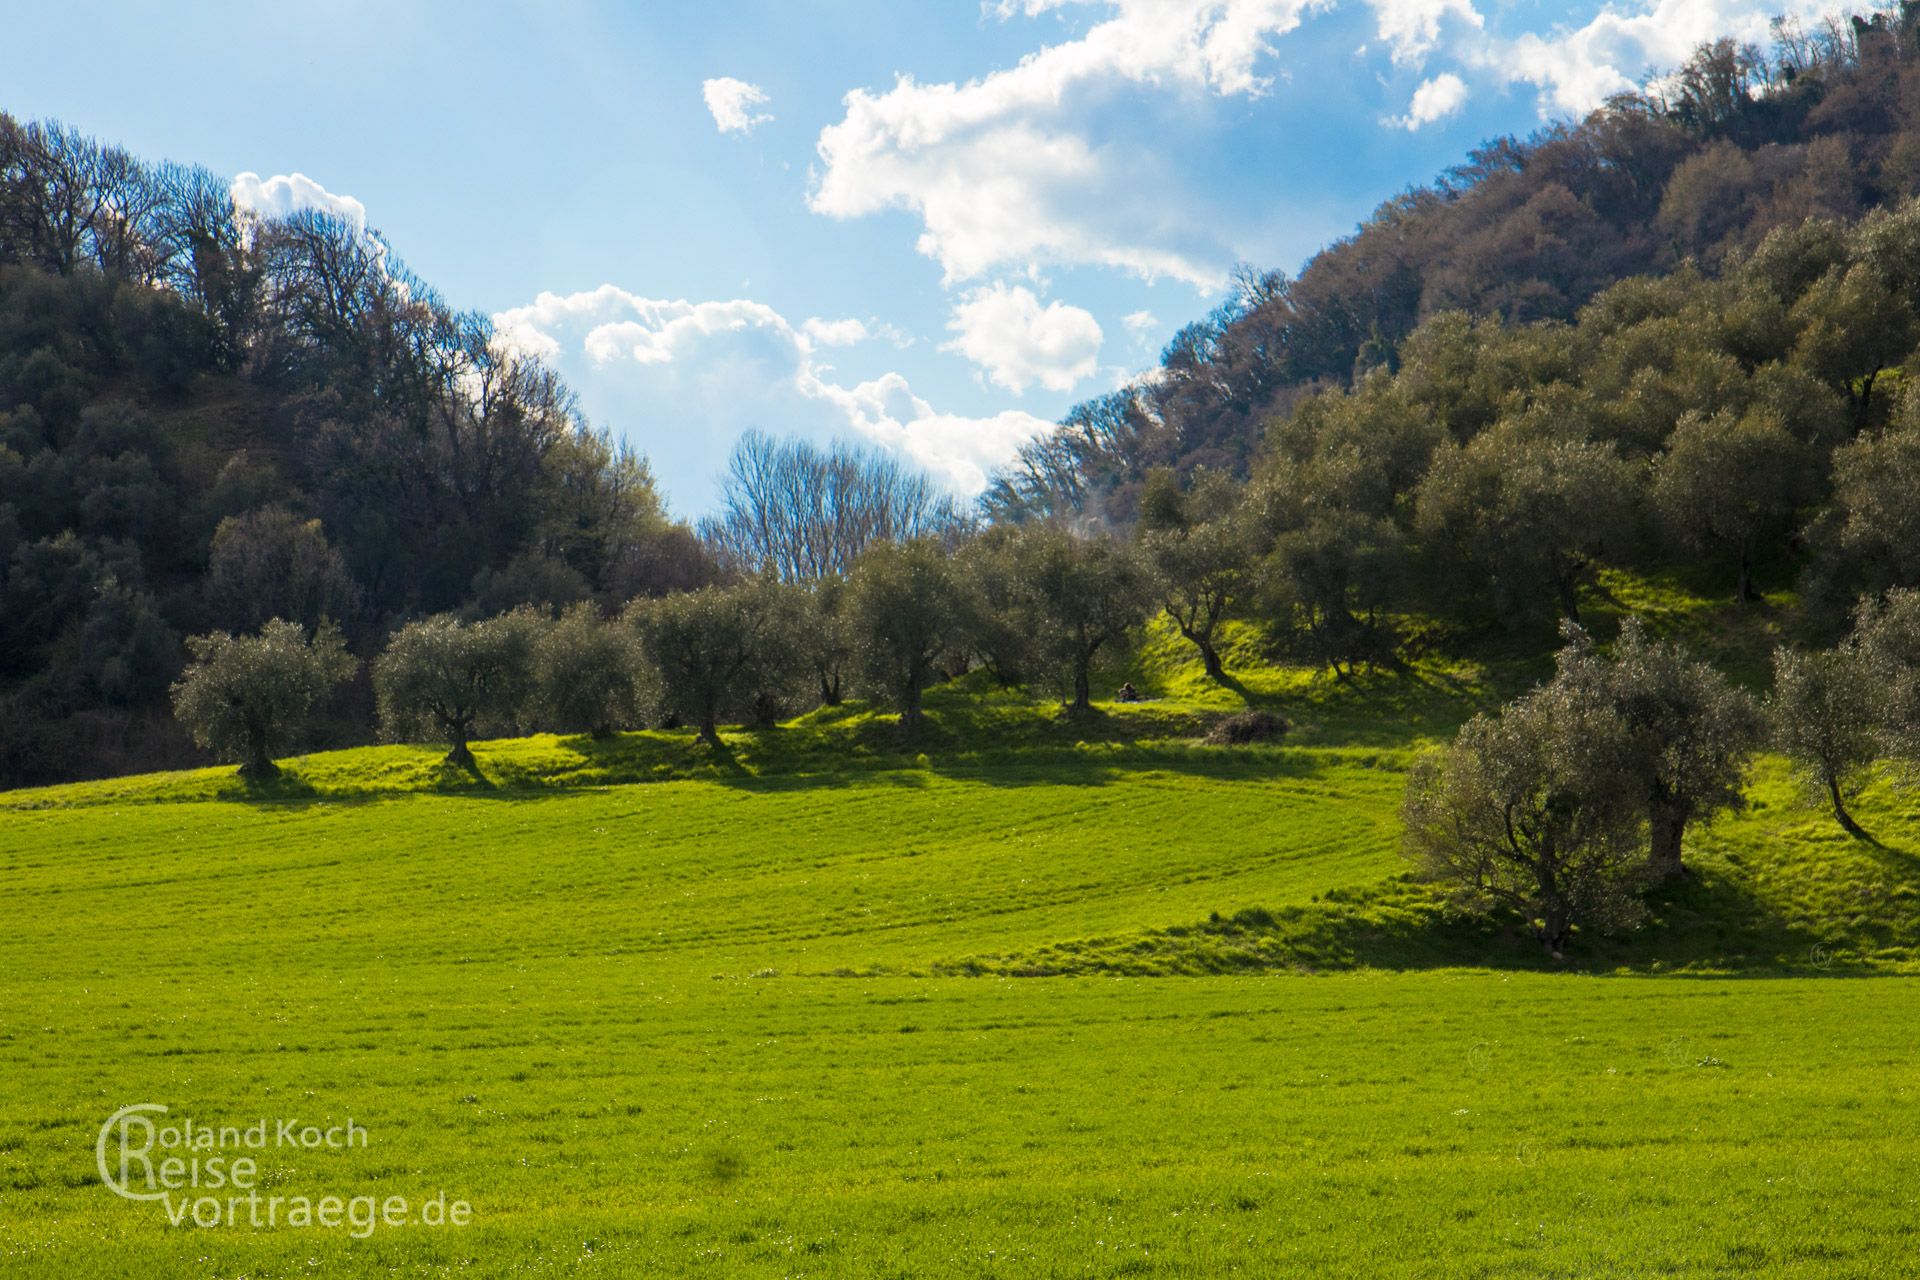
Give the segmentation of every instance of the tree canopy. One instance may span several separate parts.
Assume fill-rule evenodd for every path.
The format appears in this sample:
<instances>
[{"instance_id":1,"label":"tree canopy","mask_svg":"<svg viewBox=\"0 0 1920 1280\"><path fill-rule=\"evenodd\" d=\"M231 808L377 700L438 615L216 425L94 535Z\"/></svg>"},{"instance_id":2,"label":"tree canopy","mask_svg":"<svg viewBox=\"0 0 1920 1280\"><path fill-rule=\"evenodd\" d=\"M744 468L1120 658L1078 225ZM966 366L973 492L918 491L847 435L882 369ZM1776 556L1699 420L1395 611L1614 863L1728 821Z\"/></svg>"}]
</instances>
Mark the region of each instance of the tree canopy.
<instances>
[{"instance_id":1,"label":"tree canopy","mask_svg":"<svg viewBox=\"0 0 1920 1280\"><path fill-rule=\"evenodd\" d=\"M223 759L237 761L243 776L262 781L279 772L275 759L298 740L310 709L353 673L357 665L345 649L339 630L327 622L310 637L298 623L272 618L254 635L214 633L188 639L191 662L171 691L175 714L199 744Z\"/></svg>"}]
</instances>

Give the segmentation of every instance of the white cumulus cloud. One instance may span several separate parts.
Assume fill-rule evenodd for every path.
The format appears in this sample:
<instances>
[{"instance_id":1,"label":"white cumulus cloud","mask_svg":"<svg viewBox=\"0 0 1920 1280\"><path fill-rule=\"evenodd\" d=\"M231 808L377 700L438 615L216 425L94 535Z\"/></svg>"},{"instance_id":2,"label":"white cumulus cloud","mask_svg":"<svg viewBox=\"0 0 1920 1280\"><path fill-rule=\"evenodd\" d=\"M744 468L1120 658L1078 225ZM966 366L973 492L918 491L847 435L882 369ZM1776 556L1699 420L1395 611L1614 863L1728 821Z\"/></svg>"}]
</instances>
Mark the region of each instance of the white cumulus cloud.
<instances>
[{"instance_id":1,"label":"white cumulus cloud","mask_svg":"<svg viewBox=\"0 0 1920 1280\"><path fill-rule=\"evenodd\" d=\"M1469 0L1367 0L1374 12L1379 36L1390 48L1393 61L1398 64L1418 64L1439 45L1443 26L1451 21L1476 31L1483 29L1485 20Z\"/></svg>"},{"instance_id":2,"label":"white cumulus cloud","mask_svg":"<svg viewBox=\"0 0 1920 1280\"><path fill-rule=\"evenodd\" d=\"M1461 66L1507 84L1529 84L1537 91L1542 114L1582 115L1602 104L1608 96L1635 88L1647 75L1672 70L1701 44L1725 36L1741 42L1767 43L1772 19L1783 15L1811 22L1832 8L1826 0L1643 0L1608 5L1582 25L1506 36L1488 34L1469 0L1397 0L1379 0L1384 7L1445 8L1472 26L1446 48ZM1431 48L1416 38L1408 47ZM1384 36L1388 19L1384 10L1380 19ZM1417 23L1403 23L1410 29L1426 30Z\"/></svg>"},{"instance_id":3,"label":"white cumulus cloud","mask_svg":"<svg viewBox=\"0 0 1920 1280\"><path fill-rule=\"evenodd\" d=\"M1160 322L1152 311L1142 309L1129 313L1122 318L1122 324L1136 340L1143 340Z\"/></svg>"},{"instance_id":4,"label":"white cumulus cloud","mask_svg":"<svg viewBox=\"0 0 1920 1280\"><path fill-rule=\"evenodd\" d=\"M857 318L848 318L829 320L811 316L801 324L801 331L813 345L828 347L854 345L867 340L870 334L866 324Z\"/></svg>"},{"instance_id":5,"label":"white cumulus cloud","mask_svg":"<svg viewBox=\"0 0 1920 1280\"><path fill-rule=\"evenodd\" d=\"M954 308L948 328L960 335L942 349L960 352L982 370L991 382L1019 395L1035 383L1051 391L1066 392L1095 371L1103 334L1094 316L1086 310L1057 301L1042 306L1036 296L1026 287L999 284L969 292Z\"/></svg>"},{"instance_id":6,"label":"white cumulus cloud","mask_svg":"<svg viewBox=\"0 0 1920 1280\"><path fill-rule=\"evenodd\" d=\"M1604 10L1587 24L1566 36L1524 37L1509 48L1507 65L1515 77L1537 85L1555 106L1578 113L1598 105L1608 93L1630 87L1649 71L1667 71L1681 64L1700 44L1723 36L1765 45L1774 17L1785 16L1812 22L1833 10L1827 0L1788 0L1784 3L1743 0L1646 0L1628 11Z\"/></svg>"},{"instance_id":7,"label":"white cumulus cloud","mask_svg":"<svg viewBox=\"0 0 1920 1280\"><path fill-rule=\"evenodd\" d=\"M1011 459L1021 444L1052 428L1049 422L1016 410L979 418L942 412L920 397L897 372L845 386L814 360L815 338L765 304L749 300L691 302L648 298L610 285L571 295L544 293L529 304L492 317L501 341L550 361L573 384L593 419L623 433L650 456L674 496L699 508L735 439L748 428L825 438L849 434L876 443L925 468L959 494L978 493L992 469Z\"/></svg>"},{"instance_id":8,"label":"white cumulus cloud","mask_svg":"<svg viewBox=\"0 0 1920 1280\"><path fill-rule=\"evenodd\" d=\"M258 174L250 171L239 174L231 183L230 196L238 213L264 221L279 219L304 210L317 210L335 216L361 234L368 232L367 212L363 203L352 196L334 193L304 174L277 175L264 179Z\"/></svg>"},{"instance_id":9,"label":"white cumulus cloud","mask_svg":"<svg viewBox=\"0 0 1920 1280\"><path fill-rule=\"evenodd\" d=\"M768 95L757 85L731 77L718 77L703 81L702 92L705 103L721 133L749 133L753 128L774 118L771 113L756 112L754 108L768 104Z\"/></svg>"},{"instance_id":10,"label":"white cumulus cloud","mask_svg":"<svg viewBox=\"0 0 1920 1280\"><path fill-rule=\"evenodd\" d=\"M1449 72L1431 78L1419 85L1412 97L1407 114L1397 121L1411 132L1456 114L1462 109L1469 96L1468 88L1460 77Z\"/></svg>"},{"instance_id":11,"label":"white cumulus cloud","mask_svg":"<svg viewBox=\"0 0 1920 1280\"><path fill-rule=\"evenodd\" d=\"M939 262L949 283L969 281L999 268L1030 269L1049 264L1107 266L1150 278L1168 277L1211 290L1222 285L1231 253L1198 234L1169 177L1179 158L1162 154L1137 130L1102 133L1101 105L1116 95L1152 95L1171 112L1193 95L1257 97L1271 82L1264 64L1276 38L1295 28L1316 0L1105 0L1108 16L1079 37L1040 49L1010 67L964 83L923 84L904 75L887 91L855 90L844 97L844 118L821 132L817 145L820 167L808 204L817 212L840 219L892 209L910 210L923 222L918 250ZM1048 0L1001 4L1003 16L1054 8Z\"/></svg>"},{"instance_id":12,"label":"white cumulus cloud","mask_svg":"<svg viewBox=\"0 0 1920 1280\"><path fill-rule=\"evenodd\" d=\"M1199 123L1209 102L1258 99L1288 70L1285 40L1310 14L1337 7L1342 0L985 0L986 12L1008 22L1074 13L1073 34L1037 48L1016 63L966 80L926 83L904 74L889 88L859 88L845 95L841 118L820 131L809 208L825 216L846 219L905 210L920 223L916 249L939 264L948 287L1059 267L1095 266L1217 290L1248 247L1231 245L1230 199L1194 157L1218 141ZM1686 57L1700 42L1722 35L1762 41L1776 9L1813 15L1831 0L1604 0L1587 20L1460 0L1364 0L1381 44L1396 67L1426 71L1403 114L1379 117L1387 125L1416 130L1460 113L1477 87L1531 86L1544 115L1578 115Z\"/></svg>"}]
</instances>

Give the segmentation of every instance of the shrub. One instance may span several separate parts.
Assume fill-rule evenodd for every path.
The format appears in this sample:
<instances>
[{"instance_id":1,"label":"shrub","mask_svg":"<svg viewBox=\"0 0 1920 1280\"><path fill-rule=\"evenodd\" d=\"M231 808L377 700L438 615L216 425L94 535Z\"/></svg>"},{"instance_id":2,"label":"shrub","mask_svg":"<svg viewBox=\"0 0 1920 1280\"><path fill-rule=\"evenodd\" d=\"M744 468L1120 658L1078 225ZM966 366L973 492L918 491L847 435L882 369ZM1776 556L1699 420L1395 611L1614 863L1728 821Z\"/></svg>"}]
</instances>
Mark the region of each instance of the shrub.
<instances>
[{"instance_id":1,"label":"shrub","mask_svg":"<svg viewBox=\"0 0 1920 1280\"><path fill-rule=\"evenodd\" d=\"M1270 711L1259 709L1247 709L1225 717L1213 724L1203 740L1212 745L1241 745L1279 741L1292 726L1285 718Z\"/></svg>"}]
</instances>

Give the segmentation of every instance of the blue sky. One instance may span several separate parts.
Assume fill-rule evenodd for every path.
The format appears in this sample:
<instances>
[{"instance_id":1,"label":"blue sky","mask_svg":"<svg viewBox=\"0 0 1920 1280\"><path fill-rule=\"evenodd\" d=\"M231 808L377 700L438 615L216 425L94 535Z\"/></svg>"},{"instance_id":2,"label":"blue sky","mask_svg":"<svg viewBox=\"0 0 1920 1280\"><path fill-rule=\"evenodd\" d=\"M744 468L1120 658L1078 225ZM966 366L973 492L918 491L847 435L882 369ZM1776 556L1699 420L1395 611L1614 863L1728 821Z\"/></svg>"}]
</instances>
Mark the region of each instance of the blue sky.
<instances>
[{"instance_id":1,"label":"blue sky","mask_svg":"<svg viewBox=\"0 0 1920 1280\"><path fill-rule=\"evenodd\" d=\"M149 157L189 160L248 180L236 191L264 213L315 203L363 215L454 305L493 313L507 339L554 360L578 390L587 415L648 453L676 511L704 511L731 442L747 427L868 441L924 464L962 493L1069 406L1149 368L1171 332L1214 304L1235 261L1292 269L1399 189L1429 179L1482 139L1577 113L1714 34L1760 38L1782 0L1627 0L1611 5L1490 0L891 0L486 3L158 4L70 0L10 14L0 52L0 108L22 118L58 118Z\"/></svg>"}]
</instances>

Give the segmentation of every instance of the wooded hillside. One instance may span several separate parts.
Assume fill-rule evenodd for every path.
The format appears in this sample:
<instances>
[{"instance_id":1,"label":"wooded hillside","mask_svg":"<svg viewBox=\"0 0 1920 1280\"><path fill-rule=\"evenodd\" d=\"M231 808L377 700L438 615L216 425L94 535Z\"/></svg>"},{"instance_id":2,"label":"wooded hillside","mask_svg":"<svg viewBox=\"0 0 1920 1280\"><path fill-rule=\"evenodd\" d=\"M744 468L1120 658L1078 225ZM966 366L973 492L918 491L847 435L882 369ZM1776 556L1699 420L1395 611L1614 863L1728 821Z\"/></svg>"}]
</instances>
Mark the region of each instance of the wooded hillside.
<instances>
[{"instance_id":1,"label":"wooded hillside","mask_svg":"<svg viewBox=\"0 0 1920 1280\"><path fill-rule=\"evenodd\" d=\"M1773 45L1765 50L1724 40L1700 49L1686 65L1638 93L1618 97L1581 123L1553 125L1529 137L1493 139L1438 179L1385 203L1349 237L1317 254L1296 277L1244 267L1231 300L1174 336L1152 382L1078 405L1057 435L1036 442L997 477L985 501L1000 516L1088 512L1126 522L1150 468L1249 470L1266 426L1317 389L1348 386L1372 368L1398 366L1397 346L1423 321L1453 310L1510 324L1571 319L1599 293L1624 277L1671 271L1688 262L1710 276L1757 249L1770 231L1814 217L1847 221L1920 192L1920 7L1910 3L1864 17L1836 15L1812 29L1777 22Z\"/></svg>"},{"instance_id":2,"label":"wooded hillside","mask_svg":"<svg viewBox=\"0 0 1920 1280\"><path fill-rule=\"evenodd\" d=\"M611 602L705 580L704 558L690 532L667 519L644 461L581 421L568 390L551 371L494 343L486 318L454 310L405 268L379 235L315 211L265 223L236 211L226 179L184 165L153 165L59 126L0 119L0 565L0 784L177 761L186 743L165 709L167 685L183 664L182 635L214 629L249 630L278 615L310 626L332 616L365 651L404 616L457 608L490 613L517 603L600 597Z\"/></svg>"}]
</instances>

